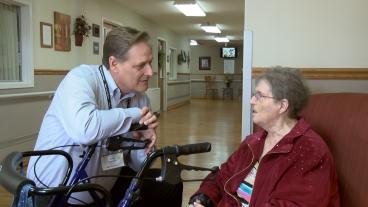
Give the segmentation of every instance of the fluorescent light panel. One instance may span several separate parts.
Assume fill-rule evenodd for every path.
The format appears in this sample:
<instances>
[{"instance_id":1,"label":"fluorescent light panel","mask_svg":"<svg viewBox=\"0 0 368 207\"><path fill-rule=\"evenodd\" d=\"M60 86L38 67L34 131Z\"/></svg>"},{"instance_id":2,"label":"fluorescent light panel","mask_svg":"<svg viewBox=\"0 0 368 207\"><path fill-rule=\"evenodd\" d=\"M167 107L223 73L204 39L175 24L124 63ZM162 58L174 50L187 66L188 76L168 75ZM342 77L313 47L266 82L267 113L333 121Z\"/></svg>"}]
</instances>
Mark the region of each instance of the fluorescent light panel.
<instances>
[{"instance_id":1,"label":"fluorescent light panel","mask_svg":"<svg viewBox=\"0 0 368 207\"><path fill-rule=\"evenodd\" d=\"M190 45L193 46L198 45L197 41L195 40L190 40Z\"/></svg>"},{"instance_id":2,"label":"fluorescent light panel","mask_svg":"<svg viewBox=\"0 0 368 207\"><path fill-rule=\"evenodd\" d=\"M196 1L175 1L174 4L175 7L179 10L186 16L206 16L205 12L203 11Z\"/></svg>"},{"instance_id":3,"label":"fluorescent light panel","mask_svg":"<svg viewBox=\"0 0 368 207\"><path fill-rule=\"evenodd\" d=\"M221 33L221 31L217 25L216 24L210 25L212 24L201 24L201 27L205 32L210 33Z\"/></svg>"},{"instance_id":4,"label":"fluorescent light panel","mask_svg":"<svg viewBox=\"0 0 368 207\"><path fill-rule=\"evenodd\" d=\"M215 40L218 42L229 42L229 39L226 37L215 37Z\"/></svg>"}]
</instances>

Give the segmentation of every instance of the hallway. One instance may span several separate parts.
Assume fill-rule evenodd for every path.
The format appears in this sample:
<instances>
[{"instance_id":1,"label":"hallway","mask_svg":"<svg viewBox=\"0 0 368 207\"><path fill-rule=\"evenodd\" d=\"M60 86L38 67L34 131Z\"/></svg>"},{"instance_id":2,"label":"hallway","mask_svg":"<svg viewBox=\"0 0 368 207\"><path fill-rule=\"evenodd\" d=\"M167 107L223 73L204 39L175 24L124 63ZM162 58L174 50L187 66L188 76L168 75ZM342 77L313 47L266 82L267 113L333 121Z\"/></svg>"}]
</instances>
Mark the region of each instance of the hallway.
<instances>
[{"instance_id":1,"label":"hallway","mask_svg":"<svg viewBox=\"0 0 368 207\"><path fill-rule=\"evenodd\" d=\"M240 143L241 133L241 101L237 100L218 100L192 99L190 104L162 113L160 117L160 125L157 132L158 138L158 147L176 144L180 145L203 142L209 142L213 145L211 152L200 154L179 157L179 160L184 164L205 167L209 167L216 166L226 160L229 155L233 152ZM186 206L190 195L198 188L200 182L184 182L183 207ZM193 171L182 173L183 178L203 178L207 173Z\"/></svg>"}]
</instances>

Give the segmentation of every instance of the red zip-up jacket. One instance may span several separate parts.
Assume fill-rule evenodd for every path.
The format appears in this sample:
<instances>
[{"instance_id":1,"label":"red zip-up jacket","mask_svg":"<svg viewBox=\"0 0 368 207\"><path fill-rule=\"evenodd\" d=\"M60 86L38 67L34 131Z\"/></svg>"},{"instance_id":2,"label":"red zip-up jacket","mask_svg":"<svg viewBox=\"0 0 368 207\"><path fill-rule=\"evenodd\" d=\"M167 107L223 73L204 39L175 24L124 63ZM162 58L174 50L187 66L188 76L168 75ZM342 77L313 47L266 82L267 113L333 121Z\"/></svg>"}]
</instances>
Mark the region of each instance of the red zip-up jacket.
<instances>
[{"instance_id":1,"label":"red zip-up jacket","mask_svg":"<svg viewBox=\"0 0 368 207\"><path fill-rule=\"evenodd\" d=\"M304 119L299 119L297 123L291 131L284 137L260 160L249 207L255 207L284 206L290 207L294 206L303 207L336 207L340 206L340 202L337 181L337 176L332 156L327 146L321 137L311 129L309 124L304 121ZM227 161L220 166L220 170L214 175L208 175L205 182L204 180L199 189L195 194L202 193L208 196L214 205L219 207L242 206L237 196L236 190L249 172L254 164L259 160L263 149L265 139L267 132L263 130L250 135L243 141L238 149L229 157Z\"/></svg>"}]
</instances>

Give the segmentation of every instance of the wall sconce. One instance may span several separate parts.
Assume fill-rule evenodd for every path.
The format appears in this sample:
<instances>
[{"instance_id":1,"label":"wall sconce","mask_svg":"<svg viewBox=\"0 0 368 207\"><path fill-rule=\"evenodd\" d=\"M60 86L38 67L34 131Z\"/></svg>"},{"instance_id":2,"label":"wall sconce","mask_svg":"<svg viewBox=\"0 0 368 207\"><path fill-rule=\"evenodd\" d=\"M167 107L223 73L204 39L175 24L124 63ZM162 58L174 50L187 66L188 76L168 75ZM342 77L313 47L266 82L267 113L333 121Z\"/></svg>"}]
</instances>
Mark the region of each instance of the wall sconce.
<instances>
[{"instance_id":1,"label":"wall sconce","mask_svg":"<svg viewBox=\"0 0 368 207\"><path fill-rule=\"evenodd\" d=\"M178 0L174 2L174 6L179 10L186 16L206 16L205 12L202 9L195 0Z\"/></svg>"},{"instance_id":2,"label":"wall sconce","mask_svg":"<svg viewBox=\"0 0 368 207\"><path fill-rule=\"evenodd\" d=\"M206 24L202 24L200 25L201 29L203 29L205 32L210 33L221 33L221 31L219 27L215 24L205 23Z\"/></svg>"}]
</instances>

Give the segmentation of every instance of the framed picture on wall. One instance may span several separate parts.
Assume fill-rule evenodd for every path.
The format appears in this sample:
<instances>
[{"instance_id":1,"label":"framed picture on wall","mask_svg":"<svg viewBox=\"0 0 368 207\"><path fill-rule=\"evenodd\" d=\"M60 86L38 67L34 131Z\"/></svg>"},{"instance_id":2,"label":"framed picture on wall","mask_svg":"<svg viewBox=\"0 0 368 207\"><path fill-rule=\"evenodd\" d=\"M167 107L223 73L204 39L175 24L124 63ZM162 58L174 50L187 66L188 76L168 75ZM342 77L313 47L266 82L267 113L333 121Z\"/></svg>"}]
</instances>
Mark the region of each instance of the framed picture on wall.
<instances>
[{"instance_id":1,"label":"framed picture on wall","mask_svg":"<svg viewBox=\"0 0 368 207\"><path fill-rule=\"evenodd\" d=\"M94 55L98 55L99 53L99 42L93 42L93 53Z\"/></svg>"},{"instance_id":2,"label":"framed picture on wall","mask_svg":"<svg viewBox=\"0 0 368 207\"><path fill-rule=\"evenodd\" d=\"M41 48L52 48L53 46L53 28L52 24L43 22L40 22L40 38Z\"/></svg>"},{"instance_id":3,"label":"framed picture on wall","mask_svg":"<svg viewBox=\"0 0 368 207\"><path fill-rule=\"evenodd\" d=\"M57 51L70 51L71 49L71 44L70 29L71 19L70 15L68 15L54 11L54 35L55 45L54 49Z\"/></svg>"},{"instance_id":4,"label":"framed picture on wall","mask_svg":"<svg viewBox=\"0 0 368 207\"><path fill-rule=\"evenodd\" d=\"M100 37L100 26L96 24L92 24L92 35L95 37Z\"/></svg>"},{"instance_id":5,"label":"framed picture on wall","mask_svg":"<svg viewBox=\"0 0 368 207\"><path fill-rule=\"evenodd\" d=\"M205 57L199 57L199 70L210 70L211 68L211 57L207 57L209 56Z\"/></svg>"}]
</instances>

